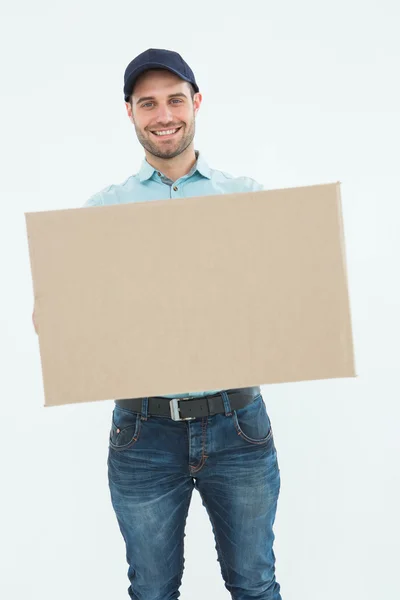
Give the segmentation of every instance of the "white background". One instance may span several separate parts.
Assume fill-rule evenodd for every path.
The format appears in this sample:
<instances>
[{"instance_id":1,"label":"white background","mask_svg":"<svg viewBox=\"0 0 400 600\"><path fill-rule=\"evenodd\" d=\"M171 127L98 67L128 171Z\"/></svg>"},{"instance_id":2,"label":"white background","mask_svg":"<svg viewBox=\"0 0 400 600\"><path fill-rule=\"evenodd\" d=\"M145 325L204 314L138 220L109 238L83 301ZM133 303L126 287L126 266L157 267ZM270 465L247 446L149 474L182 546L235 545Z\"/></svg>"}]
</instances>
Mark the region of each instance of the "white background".
<instances>
[{"instance_id":1,"label":"white background","mask_svg":"<svg viewBox=\"0 0 400 600\"><path fill-rule=\"evenodd\" d=\"M0 11L1 100L0 337L1 399L0 596L6 600L103 600L127 598L125 549L109 499L106 466L112 401L44 409L38 340L31 324L33 297L24 212L78 207L102 187L121 182L139 169L144 154L125 112L122 92L124 68L135 56L151 46L179 51L194 71L204 98L197 120L196 144L212 168L253 177L270 189L341 181L351 304L358 378L263 387L263 396L273 424L282 481L275 531L276 574L284 600L394 600L400 597L399 563L399 442L400 396L399 370L400 296L399 269L400 64L399 7L397 0L274 1L140 2L85 0L20 2L2 0ZM198 494L194 492L187 525L182 599L229 598L220 574L211 527Z\"/></svg>"}]
</instances>

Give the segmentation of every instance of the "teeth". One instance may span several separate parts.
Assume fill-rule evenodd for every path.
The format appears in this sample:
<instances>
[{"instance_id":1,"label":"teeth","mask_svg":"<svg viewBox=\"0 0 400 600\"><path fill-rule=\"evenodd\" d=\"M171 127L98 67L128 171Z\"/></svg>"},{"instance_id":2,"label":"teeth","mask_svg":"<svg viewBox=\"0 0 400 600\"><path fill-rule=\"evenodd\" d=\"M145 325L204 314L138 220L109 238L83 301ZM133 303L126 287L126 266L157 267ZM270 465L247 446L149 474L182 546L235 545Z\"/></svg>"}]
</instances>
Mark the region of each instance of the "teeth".
<instances>
[{"instance_id":1,"label":"teeth","mask_svg":"<svg viewBox=\"0 0 400 600\"><path fill-rule=\"evenodd\" d=\"M179 129L171 129L173 130L169 130L161 132L152 132L159 136L165 135L169 135L174 133Z\"/></svg>"}]
</instances>

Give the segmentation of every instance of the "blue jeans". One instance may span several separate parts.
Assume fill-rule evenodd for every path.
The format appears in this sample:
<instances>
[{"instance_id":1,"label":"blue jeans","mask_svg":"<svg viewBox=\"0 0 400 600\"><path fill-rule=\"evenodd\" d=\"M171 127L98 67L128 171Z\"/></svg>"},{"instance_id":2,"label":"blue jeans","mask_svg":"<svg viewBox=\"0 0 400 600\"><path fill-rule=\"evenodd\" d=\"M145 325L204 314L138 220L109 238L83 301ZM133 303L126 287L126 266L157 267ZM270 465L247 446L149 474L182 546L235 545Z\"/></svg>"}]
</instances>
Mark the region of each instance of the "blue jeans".
<instances>
[{"instance_id":1,"label":"blue jeans","mask_svg":"<svg viewBox=\"0 0 400 600\"><path fill-rule=\"evenodd\" d=\"M142 413L134 412L116 405L113 411L108 453L108 474L112 505L125 543L130 585L128 589L129 598L136 600L175 600L179 598L184 565L184 530L193 489L197 489L208 514L214 535L218 560L225 585L233 600L281 600L280 586L275 579L275 556L273 550L274 533L273 529L280 487L280 474L270 420L261 394L256 395L251 403L238 410L231 410L228 394L224 390L223 395L225 413L202 417L189 421L174 421L168 417L147 415L147 399L142 400Z\"/></svg>"}]
</instances>

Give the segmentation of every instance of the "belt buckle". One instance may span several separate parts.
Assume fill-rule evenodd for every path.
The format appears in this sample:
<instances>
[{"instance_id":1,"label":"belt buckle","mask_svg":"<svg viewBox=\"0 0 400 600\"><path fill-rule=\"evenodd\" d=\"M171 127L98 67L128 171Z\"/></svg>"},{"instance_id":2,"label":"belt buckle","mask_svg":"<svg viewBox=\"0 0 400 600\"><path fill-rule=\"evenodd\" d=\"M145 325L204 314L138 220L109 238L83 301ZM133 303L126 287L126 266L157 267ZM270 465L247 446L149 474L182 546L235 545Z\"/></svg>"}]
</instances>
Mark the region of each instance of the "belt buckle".
<instances>
[{"instance_id":1,"label":"belt buckle","mask_svg":"<svg viewBox=\"0 0 400 600\"><path fill-rule=\"evenodd\" d=\"M185 398L174 398L169 400L171 417L174 421L191 420L195 419L195 417L186 417L184 418L180 416L178 402L182 400L188 400L191 398L189 397Z\"/></svg>"}]
</instances>

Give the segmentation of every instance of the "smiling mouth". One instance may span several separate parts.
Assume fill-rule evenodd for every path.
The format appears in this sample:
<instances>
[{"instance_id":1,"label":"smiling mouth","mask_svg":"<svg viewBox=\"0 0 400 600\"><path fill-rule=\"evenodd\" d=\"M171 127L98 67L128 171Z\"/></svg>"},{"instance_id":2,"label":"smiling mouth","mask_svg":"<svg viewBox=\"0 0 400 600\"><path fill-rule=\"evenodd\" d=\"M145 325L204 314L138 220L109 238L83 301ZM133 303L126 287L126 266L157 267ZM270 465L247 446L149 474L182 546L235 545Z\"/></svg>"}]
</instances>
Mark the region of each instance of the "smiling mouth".
<instances>
[{"instance_id":1,"label":"smiling mouth","mask_svg":"<svg viewBox=\"0 0 400 600\"><path fill-rule=\"evenodd\" d=\"M167 130L161 130L157 132L153 131L151 133L156 137L160 139L167 138L167 139L171 138L175 135L180 131L181 127L177 127L179 128L175 128Z\"/></svg>"}]
</instances>

